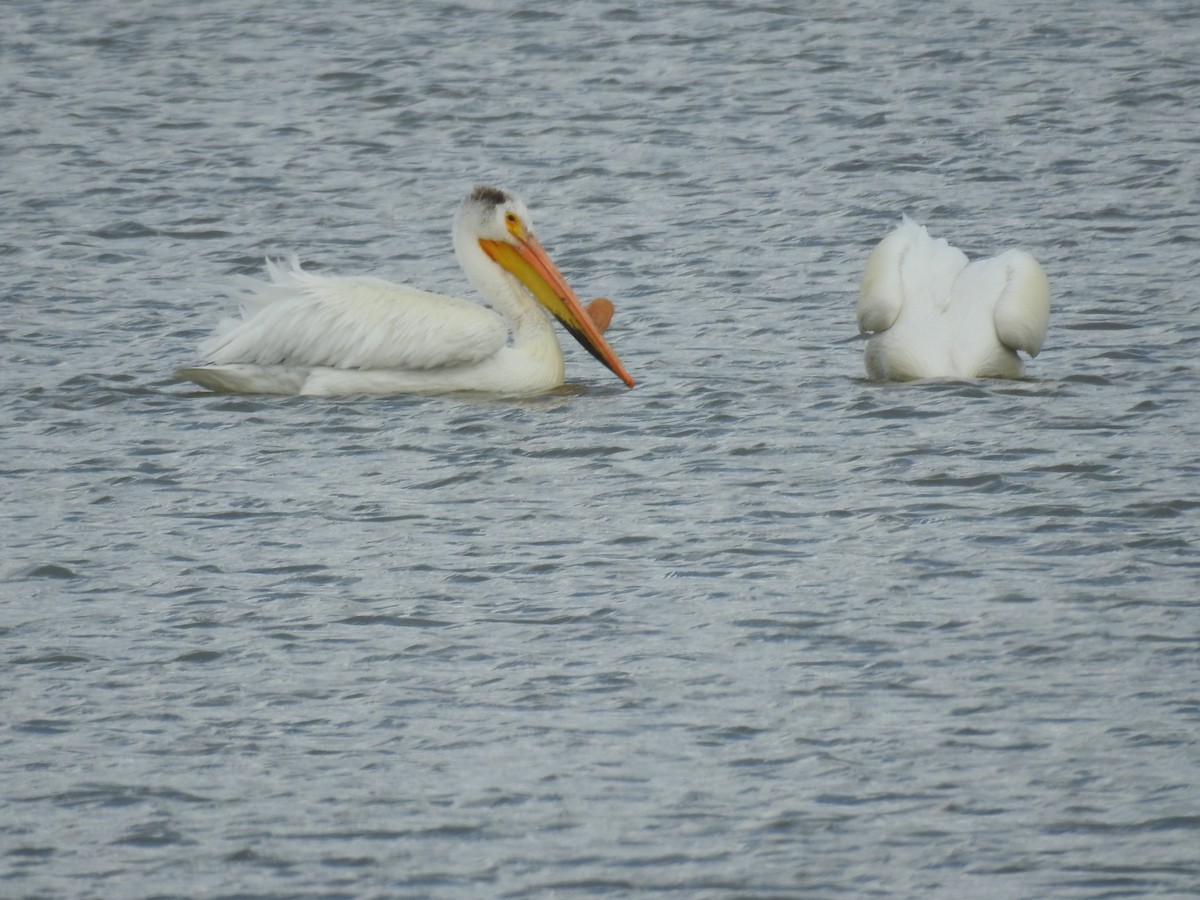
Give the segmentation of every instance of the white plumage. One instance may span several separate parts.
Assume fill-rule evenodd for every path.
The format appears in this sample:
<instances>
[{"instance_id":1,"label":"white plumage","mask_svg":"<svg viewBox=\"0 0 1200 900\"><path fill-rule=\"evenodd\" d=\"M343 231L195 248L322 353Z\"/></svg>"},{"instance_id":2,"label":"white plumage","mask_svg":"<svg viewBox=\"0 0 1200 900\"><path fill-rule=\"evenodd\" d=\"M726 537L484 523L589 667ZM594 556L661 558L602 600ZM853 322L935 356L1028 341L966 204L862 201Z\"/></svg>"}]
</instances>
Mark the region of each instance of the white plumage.
<instances>
[{"instance_id":1,"label":"white plumage","mask_svg":"<svg viewBox=\"0 0 1200 900\"><path fill-rule=\"evenodd\" d=\"M268 283L248 280L239 295L242 318L225 321L200 348L209 365L179 369L176 376L222 392L306 394L380 394L409 392L482 391L515 394L537 393L562 385L565 375L562 353L552 327L539 302L559 318L586 348L629 384L633 383L589 316L535 238L523 203L496 188L479 187L465 199L454 221L454 246L461 266L492 308L370 277L328 277L305 272L295 258L289 264L267 261Z\"/></svg>"},{"instance_id":2,"label":"white plumage","mask_svg":"<svg viewBox=\"0 0 1200 900\"><path fill-rule=\"evenodd\" d=\"M1047 328L1050 305L1049 283L1039 263L1026 252L1014 250L971 263L963 253L943 239L933 239L923 227L907 217L870 253L861 283L857 312L860 331L873 333L864 351L868 375L875 380L908 380L926 378L1018 378L1024 371L1018 349L1036 357L1042 346Z\"/></svg>"}]
</instances>

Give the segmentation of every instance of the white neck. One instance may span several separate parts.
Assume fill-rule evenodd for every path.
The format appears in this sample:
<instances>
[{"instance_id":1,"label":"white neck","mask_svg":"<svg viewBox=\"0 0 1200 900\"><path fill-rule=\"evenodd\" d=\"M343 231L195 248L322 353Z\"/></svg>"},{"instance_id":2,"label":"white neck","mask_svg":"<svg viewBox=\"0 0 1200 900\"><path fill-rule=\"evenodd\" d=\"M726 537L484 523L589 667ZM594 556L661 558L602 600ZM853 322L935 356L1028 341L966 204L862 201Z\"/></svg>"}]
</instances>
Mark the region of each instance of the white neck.
<instances>
[{"instance_id":1,"label":"white neck","mask_svg":"<svg viewBox=\"0 0 1200 900\"><path fill-rule=\"evenodd\" d=\"M488 256L473 236L456 234L454 240L456 255L461 267L479 293L510 323L515 347L531 341L541 343L548 338L557 349L558 345L552 325L543 309L518 280Z\"/></svg>"}]
</instances>

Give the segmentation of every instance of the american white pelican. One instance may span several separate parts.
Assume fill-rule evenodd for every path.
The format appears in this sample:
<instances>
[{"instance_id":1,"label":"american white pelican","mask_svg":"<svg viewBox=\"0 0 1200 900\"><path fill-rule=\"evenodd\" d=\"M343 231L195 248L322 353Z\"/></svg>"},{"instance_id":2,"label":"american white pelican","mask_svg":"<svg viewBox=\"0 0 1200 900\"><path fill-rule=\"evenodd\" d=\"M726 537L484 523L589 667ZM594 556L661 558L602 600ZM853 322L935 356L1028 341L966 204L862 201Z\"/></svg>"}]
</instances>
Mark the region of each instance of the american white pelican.
<instances>
[{"instance_id":1,"label":"american white pelican","mask_svg":"<svg viewBox=\"0 0 1200 900\"><path fill-rule=\"evenodd\" d=\"M1039 263L1030 254L1012 249L997 256L969 263L965 255L942 239L932 239L925 228L904 215L903 222L880 243L869 256L860 289L857 311L859 329L874 333L865 347L866 370L872 379L899 381L926 378L1017 378L1024 368L1016 350L1037 356L1046 334L1050 303L1049 283Z\"/></svg>"},{"instance_id":2,"label":"american white pelican","mask_svg":"<svg viewBox=\"0 0 1200 900\"><path fill-rule=\"evenodd\" d=\"M239 296L243 318L224 322L200 350L210 364L177 370L176 376L220 392L328 395L483 391L507 394L534 394L557 387L565 381L564 359L551 323L538 302L553 314L580 343L632 388L634 382L601 334L613 309L607 300L594 301L590 315L534 236L526 206L511 193L480 185L463 201L454 219L453 242L460 266L493 309L461 299L430 293L371 277L329 277L304 272L296 259L288 266L267 260L270 283L254 282Z\"/></svg>"}]
</instances>

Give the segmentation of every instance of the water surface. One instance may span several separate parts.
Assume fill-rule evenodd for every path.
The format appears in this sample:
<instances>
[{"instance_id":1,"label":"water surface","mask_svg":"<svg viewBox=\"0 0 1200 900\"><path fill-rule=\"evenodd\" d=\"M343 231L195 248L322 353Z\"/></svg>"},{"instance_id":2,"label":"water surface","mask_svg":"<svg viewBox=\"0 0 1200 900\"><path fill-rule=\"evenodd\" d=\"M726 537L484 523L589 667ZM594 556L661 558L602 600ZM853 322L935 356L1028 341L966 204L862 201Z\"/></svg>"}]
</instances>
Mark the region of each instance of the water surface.
<instances>
[{"instance_id":1,"label":"water surface","mask_svg":"<svg viewBox=\"0 0 1200 900\"><path fill-rule=\"evenodd\" d=\"M1200 890L1200 654L1198 585L1200 150L1194 3L816 4L418 3L95 3L87 20L66 0L10 4L0 57L3 491L0 894L13 897L1054 897L1189 896ZM640 384L629 392L571 341L566 389L534 400L399 397L367 400L213 396L169 380L222 313L221 290L271 253L297 251L313 271L369 273L467 295L448 240L455 205L477 180L517 190L532 208L541 239L582 294L617 300L611 342ZM1020 382L877 385L864 380L854 294L867 253L905 211L976 257L1020 245L1042 260L1055 296L1047 345Z\"/></svg>"}]
</instances>

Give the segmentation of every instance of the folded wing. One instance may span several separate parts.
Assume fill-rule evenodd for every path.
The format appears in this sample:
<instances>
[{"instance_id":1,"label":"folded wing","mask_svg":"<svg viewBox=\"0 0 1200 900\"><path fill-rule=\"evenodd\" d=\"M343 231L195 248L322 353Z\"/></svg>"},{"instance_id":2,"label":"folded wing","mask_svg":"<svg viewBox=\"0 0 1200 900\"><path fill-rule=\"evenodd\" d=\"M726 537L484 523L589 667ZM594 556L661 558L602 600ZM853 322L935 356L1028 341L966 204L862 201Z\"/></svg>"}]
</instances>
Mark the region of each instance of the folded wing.
<instances>
[{"instance_id":1,"label":"folded wing","mask_svg":"<svg viewBox=\"0 0 1200 900\"><path fill-rule=\"evenodd\" d=\"M304 272L295 259L288 265L268 261L269 283L251 282L239 297L243 318L224 322L216 335L200 348L210 363L220 365L240 363L264 366L315 367L373 370L403 369L422 370L473 364L494 356L508 341L508 329L503 319L490 309L456 298L422 291L371 277L327 277Z\"/></svg>"},{"instance_id":2,"label":"folded wing","mask_svg":"<svg viewBox=\"0 0 1200 900\"><path fill-rule=\"evenodd\" d=\"M893 326L905 305L935 312L944 309L949 302L955 280L967 265L967 256L943 239L933 239L923 227L905 215L901 224L884 238L869 255L861 283L857 309L857 322L862 332L880 333Z\"/></svg>"},{"instance_id":3,"label":"folded wing","mask_svg":"<svg viewBox=\"0 0 1200 900\"><path fill-rule=\"evenodd\" d=\"M1050 308L1050 291L1047 277L1037 260L1025 251L1009 250L997 256L970 264L960 277L955 289L957 294L989 298L993 304L993 320L997 336L1001 343L1015 350L1023 350L1032 357L1039 353L1047 331Z\"/></svg>"}]
</instances>

